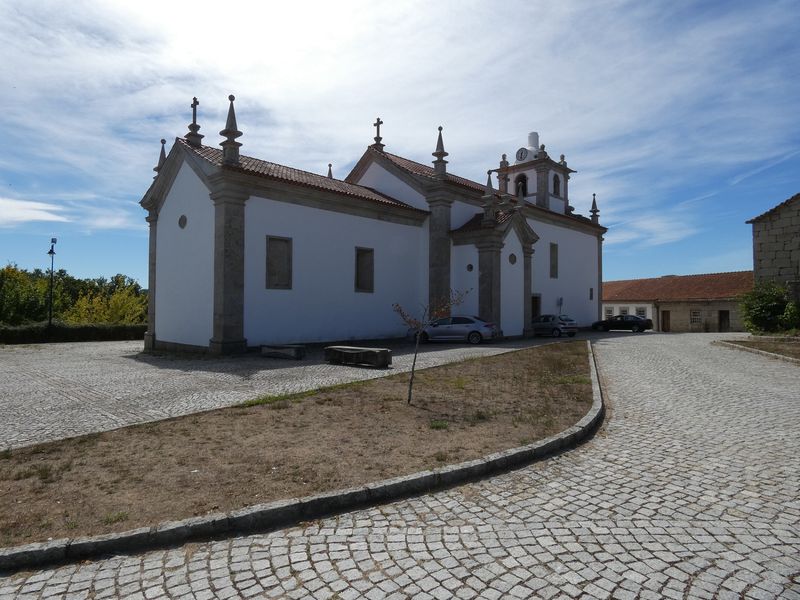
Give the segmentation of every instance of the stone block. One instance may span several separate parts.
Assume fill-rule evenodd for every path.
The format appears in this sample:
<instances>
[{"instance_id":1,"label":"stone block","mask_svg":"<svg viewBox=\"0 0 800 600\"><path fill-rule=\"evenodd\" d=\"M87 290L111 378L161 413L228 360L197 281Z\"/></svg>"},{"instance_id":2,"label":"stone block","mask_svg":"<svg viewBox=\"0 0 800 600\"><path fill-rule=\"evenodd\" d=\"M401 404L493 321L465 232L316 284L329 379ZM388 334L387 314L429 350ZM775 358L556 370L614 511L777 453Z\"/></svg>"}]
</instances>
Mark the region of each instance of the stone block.
<instances>
[{"instance_id":1,"label":"stone block","mask_svg":"<svg viewBox=\"0 0 800 600\"><path fill-rule=\"evenodd\" d=\"M332 364L366 365L381 368L387 368L392 364L391 353L391 349L381 348L372 348L341 346L329 346L324 348L324 356L325 360Z\"/></svg>"}]
</instances>

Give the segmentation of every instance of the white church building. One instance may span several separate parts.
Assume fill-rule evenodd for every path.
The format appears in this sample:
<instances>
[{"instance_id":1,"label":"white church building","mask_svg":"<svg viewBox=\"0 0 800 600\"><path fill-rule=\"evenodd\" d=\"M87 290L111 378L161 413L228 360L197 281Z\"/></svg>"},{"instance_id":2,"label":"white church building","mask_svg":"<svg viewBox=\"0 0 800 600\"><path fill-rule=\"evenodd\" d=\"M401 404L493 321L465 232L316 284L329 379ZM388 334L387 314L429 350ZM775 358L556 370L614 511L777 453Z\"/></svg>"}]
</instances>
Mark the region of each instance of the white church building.
<instances>
[{"instance_id":1,"label":"white church building","mask_svg":"<svg viewBox=\"0 0 800 600\"><path fill-rule=\"evenodd\" d=\"M241 352L259 345L402 337L407 328L391 307L397 302L408 310L441 301L453 291L466 292L465 301L452 312L476 316L497 324L506 336L528 336L532 318L541 313L568 313L583 327L600 318L603 233L594 201L590 218L576 214L569 203L568 184L572 172L563 156L554 161L532 132L511 163L504 156L483 185L448 172L441 127L430 166L386 151L377 119L375 138L345 180L317 174L242 155L232 95L221 148L203 145L196 116L196 97L189 132L166 153L164 139L155 179L141 201L149 224L149 310L145 349L192 349L224 354Z\"/></svg>"}]
</instances>

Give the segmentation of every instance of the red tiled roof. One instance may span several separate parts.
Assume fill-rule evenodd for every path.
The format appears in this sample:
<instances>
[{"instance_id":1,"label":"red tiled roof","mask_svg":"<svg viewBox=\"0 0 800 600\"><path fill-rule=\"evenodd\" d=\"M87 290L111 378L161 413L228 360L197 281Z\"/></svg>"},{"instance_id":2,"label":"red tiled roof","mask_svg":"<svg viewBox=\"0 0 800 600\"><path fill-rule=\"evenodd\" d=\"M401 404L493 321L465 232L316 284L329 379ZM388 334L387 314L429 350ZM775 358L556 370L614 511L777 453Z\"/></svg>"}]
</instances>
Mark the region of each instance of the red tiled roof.
<instances>
[{"instance_id":1,"label":"red tiled roof","mask_svg":"<svg viewBox=\"0 0 800 600\"><path fill-rule=\"evenodd\" d=\"M333 178L246 156L240 156L240 167L229 167L249 174L280 181L302 185L308 187L332 192L381 204L423 213L428 211L421 210L367 187L349 183ZM205 146L196 147L181 138L178 140L185 148L201 157L215 166L222 167L222 150L217 148Z\"/></svg>"},{"instance_id":2,"label":"red tiled roof","mask_svg":"<svg viewBox=\"0 0 800 600\"><path fill-rule=\"evenodd\" d=\"M753 271L678 276L671 275L654 278L603 282L603 302L634 301L671 301L709 299L731 299L751 290L753 286Z\"/></svg>"},{"instance_id":3,"label":"red tiled roof","mask_svg":"<svg viewBox=\"0 0 800 600\"><path fill-rule=\"evenodd\" d=\"M372 150L378 152L400 168L412 174L435 179L435 172L432 167L383 151ZM582 215L572 213L568 214L557 213L538 206L528 201L524 201L526 206L536 211L546 211L549 215L553 215L570 220L577 220L587 224L592 224L591 219ZM482 194L485 192L485 185L480 184L471 180L449 173L448 174L448 180L468 189L479 192ZM500 190L495 190L495 195L499 197L501 196Z\"/></svg>"},{"instance_id":4,"label":"red tiled roof","mask_svg":"<svg viewBox=\"0 0 800 600\"><path fill-rule=\"evenodd\" d=\"M436 178L434 168L384 151L381 153L397 166L404 170L413 174L434 179ZM473 181L448 173L448 180L472 190L483 194L485 190L485 186Z\"/></svg>"},{"instance_id":5,"label":"red tiled roof","mask_svg":"<svg viewBox=\"0 0 800 600\"><path fill-rule=\"evenodd\" d=\"M800 192L792 197L786 200L774 207L758 216L745 222L751 224L771 214L796 201L800 201Z\"/></svg>"},{"instance_id":6,"label":"red tiled roof","mask_svg":"<svg viewBox=\"0 0 800 600\"><path fill-rule=\"evenodd\" d=\"M483 214L482 212L477 214L460 227L452 231L453 233L458 232L473 231L482 229ZM510 219L513 213L509 211L497 211L496 220L497 225L503 224Z\"/></svg>"}]
</instances>

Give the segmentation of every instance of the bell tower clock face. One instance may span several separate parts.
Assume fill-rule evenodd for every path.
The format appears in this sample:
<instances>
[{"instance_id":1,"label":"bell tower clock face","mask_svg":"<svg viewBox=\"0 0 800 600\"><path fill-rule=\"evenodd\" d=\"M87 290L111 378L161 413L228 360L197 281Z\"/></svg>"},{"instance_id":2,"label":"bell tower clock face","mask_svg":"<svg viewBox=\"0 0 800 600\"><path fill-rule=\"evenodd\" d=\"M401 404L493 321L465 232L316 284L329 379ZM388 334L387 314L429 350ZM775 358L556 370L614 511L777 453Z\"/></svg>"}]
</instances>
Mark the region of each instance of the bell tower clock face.
<instances>
[{"instance_id":1,"label":"bell tower clock face","mask_svg":"<svg viewBox=\"0 0 800 600\"><path fill-rule=\"evenodd\" d=\"M527 149L523 147L518 150L516 154L516 158L518 161L522 161L526 159L528 155L528 151Z\"/></svg>"}]
</instances>

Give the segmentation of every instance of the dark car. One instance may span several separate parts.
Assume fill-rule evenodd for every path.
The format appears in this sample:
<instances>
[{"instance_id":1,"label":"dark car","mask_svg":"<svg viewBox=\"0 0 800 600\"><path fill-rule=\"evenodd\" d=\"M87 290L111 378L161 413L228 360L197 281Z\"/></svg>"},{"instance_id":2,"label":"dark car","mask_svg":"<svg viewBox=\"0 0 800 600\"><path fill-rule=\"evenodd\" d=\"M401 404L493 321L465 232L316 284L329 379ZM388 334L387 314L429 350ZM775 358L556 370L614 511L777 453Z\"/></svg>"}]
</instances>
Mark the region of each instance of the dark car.
<instances>
[{"instance_id":1,"label":"dark car","mask_svg":"<svg viewBox=\"0 0 800 600\"><path fill-rule=\"evenodd\" d=\"M592 323L592 329L601 331L618 330L628 330L634 332L642 332L648 329L653 329L653 324L651 319L641 317L633 315L619 315L606 319Z\"/></svg>"},{"instance_id":2,"label":"dark car","mask_svg":"<svg viewBox=\"0 0 800 600\"><path fill-rule=\"evenodd\" d=\"M567 315L544 314L533 319L532 323L533 335L549 335L553 337L559 337L562 335L574 336L578 330L576 322L572 318Z\"/></svg>"},{"instance_id":3,"label":"dark car","mask_svg":"<svg viewBox=\"0 0 800 600\"><path fill-rule=\"evenodd\" d=\"M503 335L494 323L487 322L477 317L469 316L453 316L437 319L424 328L420 339L424 342L438 340L464 340L472 344L478 344L482 341L495 339Z\"/></svg>"}]
</instances>

